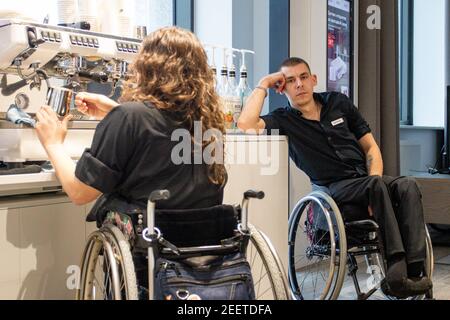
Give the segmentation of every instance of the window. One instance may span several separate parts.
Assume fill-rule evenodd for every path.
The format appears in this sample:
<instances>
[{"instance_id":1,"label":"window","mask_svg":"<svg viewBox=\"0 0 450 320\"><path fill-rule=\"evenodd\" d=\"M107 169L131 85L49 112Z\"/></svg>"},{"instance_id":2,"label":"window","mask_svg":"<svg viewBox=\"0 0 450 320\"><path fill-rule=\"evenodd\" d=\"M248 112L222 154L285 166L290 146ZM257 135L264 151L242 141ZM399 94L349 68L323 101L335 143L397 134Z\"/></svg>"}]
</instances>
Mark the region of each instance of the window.
<instances>
[{"instance_id":1,"label":"window","mask_svg":"<svg viewBox=\"0 0 450 320\"><path fill-rule=\"evenodd\" d=\"M400 124L405 125L413 125L413 81L414 41L414 1L406 0L399 0L399 80L399 86Z\"/></svg>"},{"instance_id":2,"label":"window","mask_svg":"<svg viewBox=\"0 0 450 320\"><path fill-rule=\"evenodd\" d=\"M176 24L188 29L192 29L190 26L192 19L192 0L42 0L38 2L31 0L17 0L3 3L1 9L3 17L18 18L27 18L41 24L47 16L49 24L56 25L62 22L73 22L86 21L91 22L92 27L91 30L106 33L120 35L135 36L134 31L136 26L146 26L148 33L165 26L171 26Z\"/></svg>"}]
</instances>

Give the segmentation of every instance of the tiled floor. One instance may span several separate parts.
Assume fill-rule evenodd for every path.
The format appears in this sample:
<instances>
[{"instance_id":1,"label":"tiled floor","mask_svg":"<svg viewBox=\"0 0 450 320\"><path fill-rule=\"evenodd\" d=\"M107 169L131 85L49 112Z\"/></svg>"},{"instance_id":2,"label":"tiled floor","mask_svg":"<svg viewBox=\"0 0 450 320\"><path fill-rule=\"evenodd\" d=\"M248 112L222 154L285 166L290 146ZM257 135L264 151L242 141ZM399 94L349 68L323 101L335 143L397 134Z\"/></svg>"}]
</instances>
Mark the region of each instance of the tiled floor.
<instances>
[{"instance_id":1,"label":"tiled floor","mask_svg":"<svg viewBox=\"0 0 450 320\"><path fill-rule=\"evenodd\" d=\"M437 300L450 300L450 258L446 259L445 264L441 264L440 260L450 255L450 246L434 246L434 252L435 264L433 276L434 291L434 298ZM340 299L347 300L356 300L356 295L353 283L351 279L347 277L341 292ZM366 284L369 277L369 275L365 274L365 270L360 270L358 273L359 282L362 286L364 292L364 287L367 288ZM378 290L370 300L384 300L387 298ZM364 263L360 264L364 266Z\"/></svg>"},{"instance_id":2,"label":"tiled floor","mask_svg":"<svg viewBox=\"0 0 450 320\"><path fill-rule=\"evenodd\" d=\"M450 229L444 233L430 229L430 233L433 243L434 260L435 260L433 276L434 289L433 291L435 300L450 300ZM303 266L302 272L299 272L297 280L302 289L301 290L305 298L319 298L322 291L325 287L325 279L327 279L329 268L329 260L326 259L318 264L313 262L308 268L307 272ZM357 274L358 282L362 292L366 292L375 287L375 284L379 283L380 277L377 282L371 275L370 271L364 258L358 256L358 270ZM346 300L356 300L357 296L354 284L352 278L346 274L345 281L340 293L339 299ZM382 293L379 289L369 300L386 300L387 298Z\"/></svg>"}]
</instances>

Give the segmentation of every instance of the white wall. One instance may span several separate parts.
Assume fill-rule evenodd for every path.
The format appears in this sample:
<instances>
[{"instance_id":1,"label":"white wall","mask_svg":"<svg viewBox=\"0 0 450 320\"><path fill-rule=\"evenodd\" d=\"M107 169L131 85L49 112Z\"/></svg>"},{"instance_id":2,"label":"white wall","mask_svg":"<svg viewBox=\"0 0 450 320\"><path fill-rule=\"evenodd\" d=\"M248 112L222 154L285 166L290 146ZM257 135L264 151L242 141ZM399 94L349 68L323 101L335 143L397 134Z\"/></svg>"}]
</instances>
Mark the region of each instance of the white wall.
<instances>
[{"instance_id":1,"label":"white wall","mask_svg":"<svg viewBox=\"0 0 450 320\"><path fill-rule=\"evenodd\" d=\"M295 56L303 58L309 63L313 73L318 76L318 85L315 91L320 92L326 91L326 78L327 72L326 68L327 54L326 40L327 38L327 0L293 0L291 3L291 29L290 36L291 56Z\"/></svg>"},{"instance_id":2,"label":"white wall","mask_svg":"<svg viewBox=\"0 0 450 320\"><path fill-rule=\"evenodd\" d=\"M291 23L290 38L290 55L300 57L306 60L310 65L312 72L318 76L318 84L315 91L320 92L326 91L326 77L327 73L326 69L327 53L326 43L327 35L327 0L291 0L290 17ZM299 170L291 160L290 162L290 210L293 209L297 201L308 194L311 190L310 181L306 174Z\"/></svg>"},{"instance_id":3,"label":"white wall","mask_svg":"<svg viewBox=\"0 0 450 320\"><path fill-rule=\"evenodd\" d=\"M211 45L211 44L224 46L227 47L232 47L233 24L232 23L232 0L194 0L194 31L202 43ZM223 62L223 55L221 50L216 51L215 61L219 72Z\"/></svg>"},{"instance_id":4,"label":"white wall","mask_svg":"<svg viewBox=\"0 0 450 320\"><path fill-rule=\"evenodd\" d=\"M57 8L56 6L57 0L43 0L39 1L31 0L16 0L12 1L2 1L0 8L0 17L12 17L10 14L14 12L19 12L22 17L26 17L36 21L37 22L43 22L44 17L48 14L50 18L50 23L57 24Z\"/></svg>"},{"instance_id":5,"label":"white wall","mask_svg":"<svg viewBox=\"0 0 450 320\"><path fill-rule=\"evenodd\" d=\"M446 94L445 83L446 79L445 45L445 0L435 0L431 1L423 0L414 0L414 70L413 117L415 126L444 127L444 122Z\"/></svg>"},{"instance_id":6,"label":"white wall","mask_svg":"<svg viewBox=\"0 0 450 320\"><path fill-rule=\"evenodd\" d=\"M194 31L203 44L213 44L240 49L248 49L257 52L254 57L247 55L246 59L249 72L249 85L252 87L256 86L259 80L269 72L269 0L195 0L194 5ZM215 62L219 71L223 63L222 59L223 55L221 50L217 50L215 57ZM235 59L235 64L238 69L241 62L241 57ZM267 101L263 109L263 114L267 113L269 109ZM209 56L211 59L211 52Z\"/></svg>"},{"instance_id":7,"label":"white wall","mask_svg":"<svg viewBox=\"0 0 450 320\"><path fill-rule=\"evenodd\" d=\"M254 50L257 54L254 58L254 70L253 74L254 78L254 83L253 87L257 85L260 79L267 75L269 72L269 33L270 29L269 20L269 0L254 0L255 5L254 6ZM261 114L267 114L269 111L268 99L267 98Z\"/></svg>"}]
</instances>

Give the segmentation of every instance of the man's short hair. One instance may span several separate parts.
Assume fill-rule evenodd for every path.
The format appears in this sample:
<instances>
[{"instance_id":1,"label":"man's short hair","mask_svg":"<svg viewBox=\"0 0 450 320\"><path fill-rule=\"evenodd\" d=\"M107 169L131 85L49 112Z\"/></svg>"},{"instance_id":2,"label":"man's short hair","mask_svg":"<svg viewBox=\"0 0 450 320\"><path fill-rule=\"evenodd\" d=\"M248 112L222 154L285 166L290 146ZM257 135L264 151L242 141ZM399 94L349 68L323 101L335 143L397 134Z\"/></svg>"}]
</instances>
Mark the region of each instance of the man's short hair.
<instances>
[{"instance_id":1,"label":"man's short hair","mask_svg":"<svg viewBox=\"0 0 450 320\"><path fill-rule=\"evenodd\" d=\"M307 67L310 74L311 74L311 69L309 65L304 59L296 57L292 57L287 59L281 64L280 70L284 67L291 67L296 66L300 64L305 64Z\"/></svg>"}]
</instances>

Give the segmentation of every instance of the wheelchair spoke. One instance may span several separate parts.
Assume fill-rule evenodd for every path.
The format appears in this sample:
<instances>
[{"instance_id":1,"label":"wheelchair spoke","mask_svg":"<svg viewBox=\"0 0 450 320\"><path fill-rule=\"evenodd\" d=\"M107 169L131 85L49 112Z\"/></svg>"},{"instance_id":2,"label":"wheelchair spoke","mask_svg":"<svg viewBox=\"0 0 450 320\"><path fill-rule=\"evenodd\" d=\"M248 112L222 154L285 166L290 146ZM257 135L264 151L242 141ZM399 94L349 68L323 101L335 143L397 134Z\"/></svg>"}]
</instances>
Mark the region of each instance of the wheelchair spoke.
<instances>
[{"instance_id":1,"label":"wheelchair spoke","mask_svg":"<svg viewBox=\"0 0 450 320\"><path fill-rule=\"evenodd\" d=\"M264 265L265 264L261 263L260 271L259 274L261 275L263 271ZM261 284L261 281L259 281L258 286L258 292L259 292ZM255 286L256 288L256 285Z\"/></svg>"},{"instance_id":2,"label":"wheelchair spoke","mask_svg":"<svg viewBox=\"0 0 450 320\"><path fill-rule=\"evenodd\" d=\"M254 285L256 286L261 284L259 283L263 283L261 282L268 277L268 275L266 271L263 276L259 276L258 279L259 279Z\"/></svg>"},{"instance_id":3,"label":"wheelchair spoke","mask_svg":"<svg viewBox=\"0 0 450 320\"><path fill-rule=\"evenodd\" d=\"M319 271L318 264L316 264L316 275L313 280L314 286L314 297L316 296L317 284L317 278Z\"/></svg>"},{"instance_id":4,"label":"wheelchair spoke","mask_svg":"<svg viewBox=\"0 0 450 320\"><path fill-rule=\"evenodd\" d=\"M320 239L315 242L315 244L320 244L323 239L325 239L325 236L329 234L329 232L325 232Z\"/></svg>"},{"instance_id":5,"label":"wheelchair spoke","mask_svg":"<svg viewBox=\"0 0 450 320\"><path fill-rule=\"evenodd\" d=\"M260 298L263 297L264 297L264 295L268 293L268 292L272 290L272 288L270 287L268 288L263 292L259 294L256 295L258 300Z\"/></svg>"}]
</instances>

